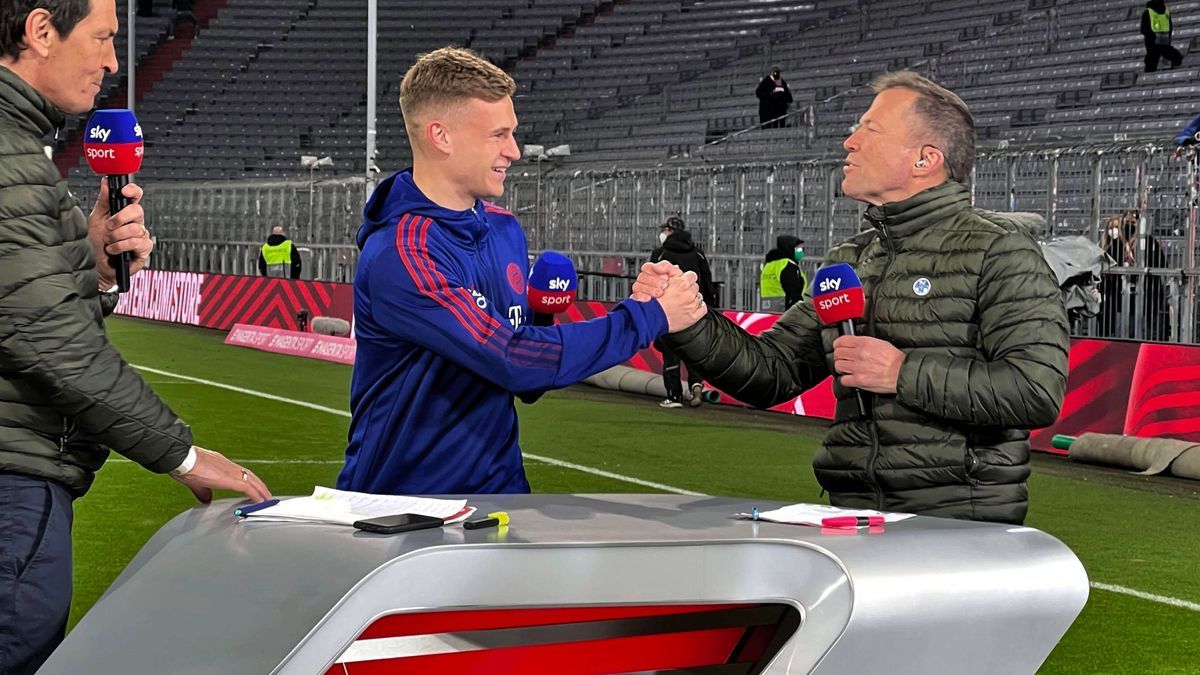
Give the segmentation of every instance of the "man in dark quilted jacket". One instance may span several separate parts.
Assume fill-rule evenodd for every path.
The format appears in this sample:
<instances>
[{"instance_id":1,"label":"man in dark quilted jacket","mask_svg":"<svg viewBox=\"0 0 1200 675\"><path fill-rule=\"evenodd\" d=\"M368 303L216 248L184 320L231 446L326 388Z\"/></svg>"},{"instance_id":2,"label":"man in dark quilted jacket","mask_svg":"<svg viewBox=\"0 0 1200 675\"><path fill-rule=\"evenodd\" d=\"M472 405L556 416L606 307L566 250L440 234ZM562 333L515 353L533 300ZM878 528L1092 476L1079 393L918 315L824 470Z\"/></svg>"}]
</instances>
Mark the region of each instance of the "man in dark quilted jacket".
<instances>
[{"instance_id":1,"label":"man in dark quilted jacket","mask_svg":"<svg viewBox=\"0 0 1200 675\"><path fill-rule=\"evenodd\" d=\"M842 189L846 196L867 203L862 232L827 253L825 263L849 262L861 278L866 296L866 316L855 324L857 336L838 336L837 328L820 326L809 293L769 331L755 338L716 312L663 340L718 388L750 404L767 407L787 400L835 373L836 416L814 461L815 475L834 505L1021 524L1027 512L1026 480L1030 472L1029 430L1052 424L1060 411L1067 373L1068 324L1056 281L1031 233L1013 219L972 207L966 185L975 156L973 119L960 97L913 72L887 74L874 82L875 99L843 146L847 152ZM863 391L867 415L860 414L852 387ZM636 289L654 294L662 284L642 282Z\"/></svg>"},{"instance_id":2,"label":"man in dark quilted jacket","mask_svg":"<svg viewBox=\"0 0 1200 675\"><path fill-rule=\"evenodd\" d=\"M64 124L64 114L88 113L105 74L118 68L112 43L117 27L114 0L6 0L0 6L0 674L34 673L63 637L70 605L72 501L85 493L112 449L155 473L169 473L203 501L211 500L211 488L234 489L258 501L270 495L258 477L217 453L193 446L191 431L123 359L107 339L101 317L115 306L115 274L107 255L131 251L131 272L143 267L152 247L145 227L140 188L130 183L122 192L136 203L109 215L105 189L88 217L83 214L42 145L42 139Z\"/></svg>"}]
</instances>

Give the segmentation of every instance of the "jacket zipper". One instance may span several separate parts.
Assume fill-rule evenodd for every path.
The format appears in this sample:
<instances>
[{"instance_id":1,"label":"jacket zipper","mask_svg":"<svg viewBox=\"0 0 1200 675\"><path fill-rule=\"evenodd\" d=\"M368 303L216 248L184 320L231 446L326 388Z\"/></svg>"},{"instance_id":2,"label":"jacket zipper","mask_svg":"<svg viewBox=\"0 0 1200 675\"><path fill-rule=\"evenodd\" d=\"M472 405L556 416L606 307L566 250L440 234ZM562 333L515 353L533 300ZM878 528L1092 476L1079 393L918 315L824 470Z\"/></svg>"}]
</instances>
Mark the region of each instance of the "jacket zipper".
<instances>
[{"instance_id":1,"label":"jacket zipper","mask_svg":"<svg viewBox=\"0 0 1200 675\"><path fill-rule=\"evenodd\" d=\"M877 481L875 470L880 449L877 424L875 413L875 396L871 393L870 400L868 426L872 444L868 458L867 467L867 474L868 482L875 494L876 500L876 508L882 511L884 507L884 493ZM884 219L877 220L873 219L868 215L867 217L881 233L887 254L887 260L878 281L881 281L885 278L895 259L895 252ZM875 337L875 303L868 297L868 319L867 332L869 336Z\"/></svg>"}]
</instances>

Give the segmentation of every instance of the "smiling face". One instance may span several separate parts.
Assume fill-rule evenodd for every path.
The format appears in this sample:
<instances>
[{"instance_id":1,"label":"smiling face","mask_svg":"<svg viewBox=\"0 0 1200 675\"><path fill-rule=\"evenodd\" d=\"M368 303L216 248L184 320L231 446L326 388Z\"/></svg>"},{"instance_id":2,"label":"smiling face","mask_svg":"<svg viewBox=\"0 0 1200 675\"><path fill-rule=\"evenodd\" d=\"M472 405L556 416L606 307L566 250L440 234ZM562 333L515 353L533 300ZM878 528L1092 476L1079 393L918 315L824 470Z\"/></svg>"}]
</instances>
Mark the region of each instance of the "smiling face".
<instances>
[{"instance_id":1,"label":"smiling face","mask_svg":"<svg viewBox=\"0 0 1200 675\"><path fill-rule=\"evenodd\" d=\"M119 69L112 41L118 29L114 0L91 0L90 13L63 37L47 19L42 35L26 40L30 47L22 54L22 61L33 58L23 76L59 109L70 114L80 114L91 110L105 74L115 72Z\"/></svg>"},{"instance_id":2,"label":"smiling face","mask_svg":"<svg viewBox=\"0 0 1200 675\"><path fill-rule=\"evenodd\" d=\"M875 205L903 200L921 191L915 184L912 169L920 157L921 143L916 139L910 122L913 105L918 95L914 91L902 88L892 88L880 92L860 119L858 126L842 144L847 153L841 190L848 197Z\"/></svg>"},{"instance_id":3,"label":"smiling face","mask_svg":"<svg viewBox=\"0 0 1200 675\"><path fill-rule=\"evenodd\" d=\"M514 137L517 121L511 97L505 97L493 102L471 97L449 116L446 123L450 146L447 156L447 169L463 198L473 203L475 198L495 198L503 195L506 173L510 165L522 156Z\"/></svg>"}]
</instances>

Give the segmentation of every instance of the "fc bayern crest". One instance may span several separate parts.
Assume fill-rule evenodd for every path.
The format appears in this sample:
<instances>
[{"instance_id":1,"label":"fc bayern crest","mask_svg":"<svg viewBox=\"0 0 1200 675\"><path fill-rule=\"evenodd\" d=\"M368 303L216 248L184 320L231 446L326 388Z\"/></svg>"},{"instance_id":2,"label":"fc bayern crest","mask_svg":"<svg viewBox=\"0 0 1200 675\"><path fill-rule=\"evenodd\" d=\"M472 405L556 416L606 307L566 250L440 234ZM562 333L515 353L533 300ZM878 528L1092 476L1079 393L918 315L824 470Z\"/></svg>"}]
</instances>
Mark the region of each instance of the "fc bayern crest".
<instances>
[{"instance_id":1,"label":"fc bayern crest","mask_svg":"<svg viewBox=\"0 0 1200 675\"><path fill-rule=\"evenodd\" d=\"M525 293L525 282L523 273L520 267L515 263L509 263L506 270L507 277L510 284L513 289L517 294L521 294Z\"/></svg>"}]
</instances>

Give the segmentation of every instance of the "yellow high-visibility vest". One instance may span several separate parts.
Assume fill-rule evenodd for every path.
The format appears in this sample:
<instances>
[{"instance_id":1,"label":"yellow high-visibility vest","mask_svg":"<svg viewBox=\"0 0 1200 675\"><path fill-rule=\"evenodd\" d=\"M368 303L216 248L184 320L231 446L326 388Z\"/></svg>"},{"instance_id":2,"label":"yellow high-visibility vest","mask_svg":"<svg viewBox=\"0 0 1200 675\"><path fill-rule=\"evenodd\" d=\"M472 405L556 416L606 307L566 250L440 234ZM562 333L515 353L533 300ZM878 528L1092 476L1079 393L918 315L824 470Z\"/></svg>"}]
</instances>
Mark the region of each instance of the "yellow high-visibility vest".
<instances>
[{"instance_id":1,"label":"yellow high-visibility vest","mask_svg":"<svg viewBox=\"0 0 1200 675\"><path fill-rule=\"evenodd\" d=\"M285 278L289 276L292 252L292 240L286 240L275 246L264 244L261 250L266 267L267 276Z\"/></svg>"}]
</instances>

